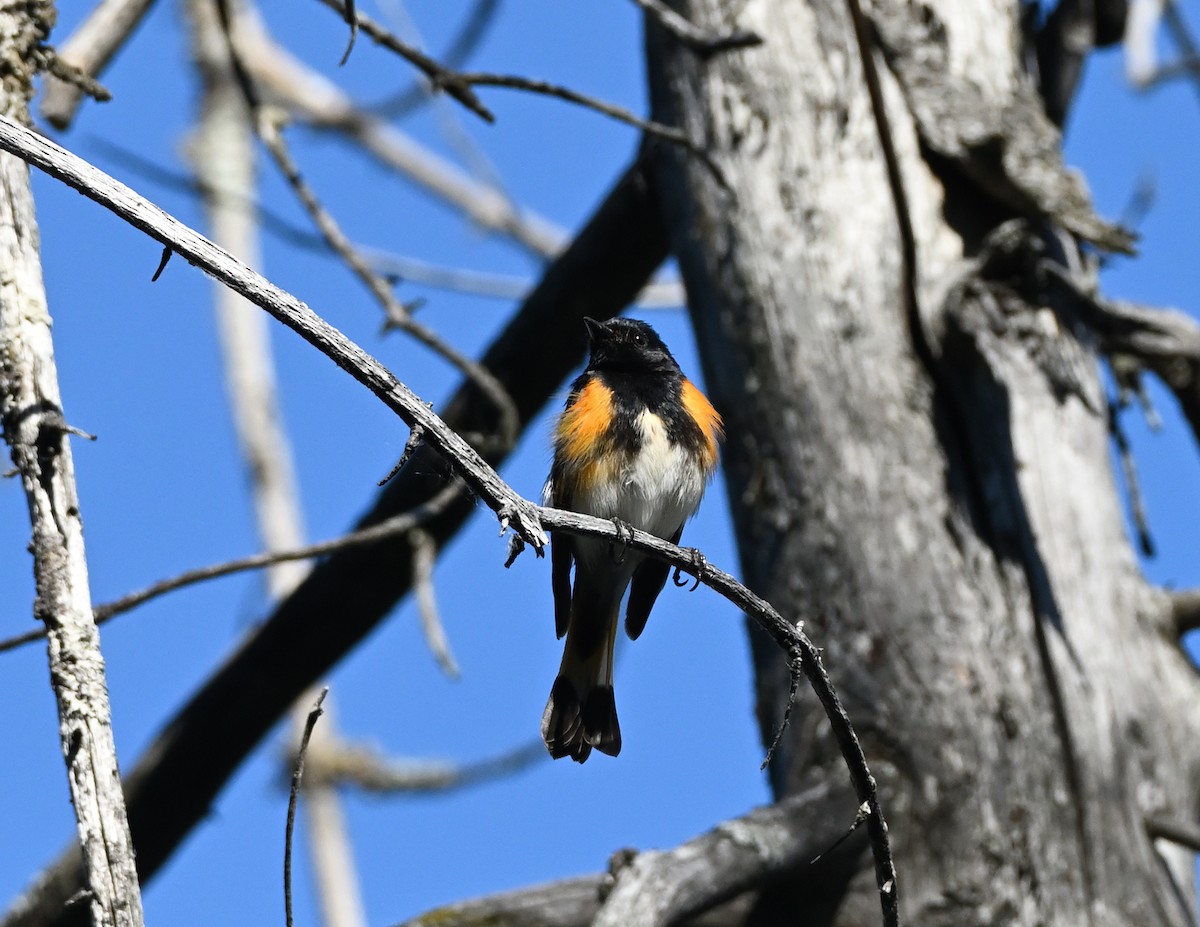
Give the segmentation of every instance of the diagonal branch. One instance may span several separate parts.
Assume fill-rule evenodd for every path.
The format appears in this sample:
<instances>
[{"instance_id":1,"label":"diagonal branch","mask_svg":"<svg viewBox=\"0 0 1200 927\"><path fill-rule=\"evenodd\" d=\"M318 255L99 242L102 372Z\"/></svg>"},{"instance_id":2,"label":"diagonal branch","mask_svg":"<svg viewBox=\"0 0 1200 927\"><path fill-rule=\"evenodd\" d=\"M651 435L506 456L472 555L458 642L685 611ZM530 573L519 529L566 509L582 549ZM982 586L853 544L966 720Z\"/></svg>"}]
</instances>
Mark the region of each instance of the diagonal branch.
<instances>
[{"instance_id":1,"label":"diagonal branch","mask_svg":"<svg viewBox=\"0 0 1200 927\"><path fill-rule=\"evenodd\" d=\"M295 297L272 284L202 236L123 185L81 159L7 117L0 117L0 146L113 211L118 216L177 253L264 310L305 339L372 392L411 427L421 425L430 444L455 464L467 485L493 508L505 530L510 526L537 549L547 543L532 505L512 492L483 458L387 369Z\"/></svg>"},{"instance_id":2,"label":"diagonal branch","mask_svg":"<svg viewBox=\"0 0 1200 927\"><path fill-rule=\"evenodd\" d=\"M273 550L209 566L196 568L157 582L112 601L96 605L92 611L97 625L101 625L158 597L188 586L241 572L268 568L283 563L319 558L347 549L379 543L409 533L424 522L442 515L451 504L459 501L462 490L461 483L454 481L425 503L380 522L331 540L286 550ZM0 641L0 652L9 651L44 638L47 631L40 629Z\"/></svg>"},{"instance_id":3,"label":"diagonal branch","mask_svg":"<svg viewBox=\"0 0 1200 927\"><path fill-rule=\"evenodd\" d=\"M409 546L401 536L356 551L342 550L316 566L299 588L279 605L167 724L124 783L143 882L152 877L188 833L208 814L212 800L237 768L299 695L378 625L411 586ZM583 317L610 318L631 302L667 256L666 234L647 167L639 161L623 176L582 231L548 268L541 282L485 354L482 363L504 383L516 403L523 427L533 419L584 355ZM81 887L78 853L68 851L48 869L3 920L5 927L79 924L84 913L64 905ZM414 454L412 464L391 480L358 524L368 528L423 504L444 488L444 463L425 445ZM496 426L495 408L467 381L442 411L443 420L460 432L490 433ZM460 498L423 527L443 547L475 510L468 500ZM497 465L505 456L493 451L487 458ZM356 591L349 602L344 591ZM327 620L336 611L340 621ZM529 365L530 355L542 360Z\"/></svg>"},{"instance_id":4,"label":"diagonal branch","mask_svg":"<svg viewBox=\"0 0 1200 927\"><path fill-rule=\"evenodd\" d=\"M834 872L840 861L827 857L831 847L844 837L853 802L848 788L833 794L821 785L769 806L754 809L672 849L637 853L622 865L615 854L613 872L564 881L467 901L432 910L403 923L402 927L505 925L536 925L540 927L594 927L684 924L738 895L784 877L797 889L817 886L841 875ZM799 813L817 804L829 807L818 828L811 827L812 816ZM856 844L842 849L846 857L859 855L865 841Z\"/></svg>"}]
</instances>

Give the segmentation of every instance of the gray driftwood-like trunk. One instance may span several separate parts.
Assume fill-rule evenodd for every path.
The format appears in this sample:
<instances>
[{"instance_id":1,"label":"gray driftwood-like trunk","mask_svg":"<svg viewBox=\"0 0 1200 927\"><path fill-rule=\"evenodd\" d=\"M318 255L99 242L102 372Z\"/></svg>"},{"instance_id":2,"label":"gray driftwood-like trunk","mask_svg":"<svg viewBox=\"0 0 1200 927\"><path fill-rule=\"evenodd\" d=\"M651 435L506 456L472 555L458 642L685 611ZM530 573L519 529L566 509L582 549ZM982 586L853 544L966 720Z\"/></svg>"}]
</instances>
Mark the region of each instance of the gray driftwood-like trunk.
<instances>
[{"instance_id":1,"label":"gray driftwood-like trunk","mask_svg":"<svg viewBox=\"0 0 1200 927\"><path fill-rule=\"evenodd\" d=\"M884 0L872 5L868 45L879 75L886 120L874 109L846 0L689 0L675 9L713 33L750 28L769 39L762 47L705 60L651 28L647 46L654 118L683 128L712 153L729 188L700 160L661 148L657 177L673 246L687 285L708 383L727 425L726 475L746 584L809 628L850 712L880 786L894 844L904 922L922 925L1187 925L1195 917L1192 855L1152 836L1151 817L1196 821L1200 724L1196 673L1179 647L1166 597L1143 580L1130 545L1110 465L1104 399L1090 332L1045 265L1055 259L1078 271L1075 239L1122 248L1122 235L1093 216L1084 189L1061 165L1058 138L1022 65L1017 4L1000 0ZM878 924L878 900L869 856L861 842L838 853L819 884L793 878L760 895L751 923ZM802 696L770 775L777 799L820 787L844 791L847 772L816 701ZM754 651L760 724L769 741L787 703L788 677L776 647L758 640ZM837 808L810 802L794 812L816 832L833 815L854 818L853 800ZM892 138L902 191L890 182L880 133ZM912 277L904 255L907 223L916 249Z\"/></svg>"}]
</instances>

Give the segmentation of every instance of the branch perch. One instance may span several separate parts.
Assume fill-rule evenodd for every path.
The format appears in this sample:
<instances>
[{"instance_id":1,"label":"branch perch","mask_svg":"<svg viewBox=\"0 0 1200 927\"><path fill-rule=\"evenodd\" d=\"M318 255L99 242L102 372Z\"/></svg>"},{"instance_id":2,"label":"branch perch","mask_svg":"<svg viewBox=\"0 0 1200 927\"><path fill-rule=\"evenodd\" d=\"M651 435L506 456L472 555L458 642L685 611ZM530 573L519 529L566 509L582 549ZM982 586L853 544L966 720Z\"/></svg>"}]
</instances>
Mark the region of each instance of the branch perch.
<instances>
[{"instance_id":1,"label":"branch perch","mask_svg":"<svg viewBox=\"0 0 1200 927\"><path fill-rule=\"evenodd\" d=\"M400 536L370 546L337 552L316 566L295 592L275 608L168 720L124 782L131 824L138 848L139 874L144 883L153 877L187 834L208 816L213 800L230 777L298 697L383 621L400 598L412 589L410 545ZM647 161L641 158L624 171L598 209L546 271L541 281L485 352L481 362L503 382L517 404L523 427L535 418L584 356L583 318L610 319L633 300L667 256L666 232ZM86 920L86 912L66 904L83 886L78 853L70 847L51 864L3 920L5 927L74 927ZM409 466L389 483L358 521L360 529L374 526L426 503L445 488L444 462L423 443ZM471 381L464 381L442 411L442 418L460 433L487 433L495 428L495 408ZM423 525L443 548L475 511L462 493L443 512ZM495 465L507 454L494 448L486 456ZM340 621L327 620L332 610L338 610ZM356 590L350 607L345 590ZM543 362L529 365L531 353Z\"/></svg>"}]
</instances>

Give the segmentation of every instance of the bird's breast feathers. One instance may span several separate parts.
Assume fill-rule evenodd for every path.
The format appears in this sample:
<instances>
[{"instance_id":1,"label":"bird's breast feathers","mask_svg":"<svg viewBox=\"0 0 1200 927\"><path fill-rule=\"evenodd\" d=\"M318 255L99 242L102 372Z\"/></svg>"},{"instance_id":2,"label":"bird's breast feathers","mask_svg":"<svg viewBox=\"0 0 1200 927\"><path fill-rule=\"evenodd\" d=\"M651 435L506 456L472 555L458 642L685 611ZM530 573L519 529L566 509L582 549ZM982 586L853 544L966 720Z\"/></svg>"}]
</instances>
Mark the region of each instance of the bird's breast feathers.
<instances>
[{"instance_id":1,"label":"bird's breast feathers","mask_svg":"<svg viewBox=\"0 0 1200 927\"><path fill-rule=\"evenodd\" d=\"M613 392L597 378L585 384L561 418L556 437L559 467L553 492L558 504L567 504L573 510L604 518L615 518L662 537L670 537L697 508L716 461L716 432L720 420L699 391L686 382L682 397L683 407L702 434L702 441L680 441L663 418L645 406L619 423ZM621 435L621 426L633 433Z\"/></svg>"}]
</instances>

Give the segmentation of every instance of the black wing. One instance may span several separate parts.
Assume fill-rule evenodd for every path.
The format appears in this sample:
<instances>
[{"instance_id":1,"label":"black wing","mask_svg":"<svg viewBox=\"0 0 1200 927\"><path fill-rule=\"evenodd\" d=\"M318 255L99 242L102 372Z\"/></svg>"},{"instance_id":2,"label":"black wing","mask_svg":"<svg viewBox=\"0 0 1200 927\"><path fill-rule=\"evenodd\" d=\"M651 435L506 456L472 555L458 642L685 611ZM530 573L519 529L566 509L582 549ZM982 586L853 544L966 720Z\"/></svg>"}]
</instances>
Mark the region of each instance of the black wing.
<instances>
[{"instance_id":1,"label":"black wing","mask_svg":"<svg viewBox=\"0 0 1200 927\"><path fill-rule=\"evenodd\" d=\"M646 559L638 566L633 575L630 594L626 610L625 628L629 639L636 640L645 628L650 612L669 575L670 565L664 561L653 559ZM671 543L678 544L682 534L682 525L670 539Z\"/></svg>"}]
</instances>

